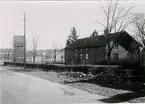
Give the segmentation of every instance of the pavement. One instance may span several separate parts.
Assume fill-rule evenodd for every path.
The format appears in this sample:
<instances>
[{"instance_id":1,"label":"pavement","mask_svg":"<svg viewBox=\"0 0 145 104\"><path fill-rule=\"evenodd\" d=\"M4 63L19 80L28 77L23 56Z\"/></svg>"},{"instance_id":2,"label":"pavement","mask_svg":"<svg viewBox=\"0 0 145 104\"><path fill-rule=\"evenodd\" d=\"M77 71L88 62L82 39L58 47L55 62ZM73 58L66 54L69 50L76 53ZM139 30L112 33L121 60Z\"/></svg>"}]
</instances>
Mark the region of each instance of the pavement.
<instances>
[{"instance_id":1,"label":"pavement","mask_svg":"<svg viewBox=\"0 0 145 104\"><path fill-rule=\"evenodd\" d=\"M85 91L71 87L56 83L30 75L25 74L11 71L6 69L4 66L0 67L0 90L0 104L50 104L63 103L61 104L70 103L80 103L78 104L85 103L104 103L98 100L100 100L106 98L106 97L99 95L95 94Z\"/></svg>"}]
</instances>

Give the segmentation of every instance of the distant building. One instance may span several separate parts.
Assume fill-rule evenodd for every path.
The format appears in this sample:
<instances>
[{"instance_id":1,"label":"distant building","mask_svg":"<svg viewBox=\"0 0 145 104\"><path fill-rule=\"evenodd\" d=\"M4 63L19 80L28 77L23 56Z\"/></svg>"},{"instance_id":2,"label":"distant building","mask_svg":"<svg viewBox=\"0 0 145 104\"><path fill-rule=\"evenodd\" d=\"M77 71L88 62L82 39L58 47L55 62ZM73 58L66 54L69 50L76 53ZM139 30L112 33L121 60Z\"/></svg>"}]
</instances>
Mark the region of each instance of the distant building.
<instances>
[{"instance_id":1,"label":"distant building","mask_svg":"<svg viewBox=\"0 0 145 104\"><path fill-rule=\"evenodd\" d=\"M99 61L102 60L106 60L107 58L108 39L107 36L103 35L98 36L98 34L95 30L92 35L89 37L76 40L74 43L68 44L65 48L65 63L68 64L95 64ZM111 55L111 60L117 60L124 59L128 58L128 59L132 58L136 60L138 56L139 47L141 47L141 46L134 38L130 36L127 32L123 31L124 32L113 33L108 36L110 36L109 40L110 44L114 44L112 48Z\"/></svg>"},{"instance_id":2,"label":"distant building","mask_svg":"<svg viewBox=\"0 0 145 104\"><path fill-rule=\"evenodd\" d=\"M4 48L6 49L2 48L4 49L0 49L0 59L10 61L12 61L13 55L13 50L11 49Z\"/></svg>"},{"instance_id":3,"label":"distant building","mask_svg":"<svg viewBox=\"0 0 145 104\"><path fill-rule=\"evenodd\" d=\"M26 61L29 62L33 62L33 51L32 50L28 50L26 53Z\"/></svg>"},{"instance_id":4,"label":"distant building","mask_svg":"<svg viewBox=\"0 0 145 104\"><path fill-rule=\"evenodd\" d=\"M45 50L38 50L37 53L38 56L41 57L41 62L45 63L46 62L53 62L54 60L54 49L47 49ZM64 62L64 50L60 49L56 49L56 62Z\"/></svg>"},{"instance_id":5,"label":"distant building","mask_svg":"<svg viewBox=\"0 0 145 104\"><path fill-rule=\"evenodd\" d=\"M14 36L13 45L13 61L16 62L24 62L24 36L22 35L16 35Z\"/></svg>"},{"instance_id":6,"label":"distant building","mask_svg":"<svg viewBox=\"0 0 145 104\"><path fill-rule=\"evenodd\" d=\"M43 49L45 50L37 50L35 59L35 63L44 63L49 62L50 63L54 62L54 49L45 49L47 50ZM63 62L64 64L64 50L62 49L56 49L56 62ZM33 62L33 50L29 50L26 52L27 56L27 62Z\"/></svg>"}]
</instances>

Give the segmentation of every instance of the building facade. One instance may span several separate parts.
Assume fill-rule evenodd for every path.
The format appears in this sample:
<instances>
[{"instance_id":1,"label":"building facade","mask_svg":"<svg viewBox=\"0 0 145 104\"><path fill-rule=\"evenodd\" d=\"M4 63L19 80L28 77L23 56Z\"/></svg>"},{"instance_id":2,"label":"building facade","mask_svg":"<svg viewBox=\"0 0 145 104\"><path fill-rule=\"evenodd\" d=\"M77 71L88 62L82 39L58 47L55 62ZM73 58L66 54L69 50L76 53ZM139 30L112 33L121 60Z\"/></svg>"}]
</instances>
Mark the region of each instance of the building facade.
<instances>
[{"instance_id":1,"label":"building facade","mask_svg":"<svg viewBox=\"0 0 145 104\"><path fill-rule=\"evenodd\" d=\"M25 44L24 40L24 36L22 35L16 35L14 36L13 45L13 62L24 62L24 44Z\"/></svg>"},{"instance_id":2,"label":"building facade","mask_svg":"<svg viewBox=\"0 0 145 104\"><path fill-rule=\"evenodd\" d=\"M6 49L2 48L4 49L0 49L0 59L8 61L12 61L13 57L13 50L11 49L4 48Z\"/></svg>"},{"instance_id":3,"label":"building facade","mask_svg":"<svg viewBox=\"0 0 145 104\"><path fill-rule=\"evenodd\" d=\"M65 63L68 64L95 64L100 61L105 60L107 59L108 45L108 38L104 35L100 35L99 37L96 31L94 31L91 36L86 38L80 39L79 39L73 43L69 44L65 47ZM119 32L117 33L110 34L109 43L110 41L110 46L112 47L111 54L111 60L129 59L131 56L135 54L136 57L139 49L139 48L141 45L133 38L126 32Z\"/></svg>"},{"instance_id":4,"label":"building facade","mask_svg":"<svg viewBox=\"0 0 145 104\"><path fill-rule=\"evenodd\" d=\"M47 49L45 50L37 50L36 54L36 58L35 62L38 63L50 63L54 62L54 49ZM56 49L56 62L59 62L64 63L64 50L62 49ZM30 50L28 51L27 52L27 61L29 62L33 62L33 52L34 51Z\"/></svg>"}]
</instances>

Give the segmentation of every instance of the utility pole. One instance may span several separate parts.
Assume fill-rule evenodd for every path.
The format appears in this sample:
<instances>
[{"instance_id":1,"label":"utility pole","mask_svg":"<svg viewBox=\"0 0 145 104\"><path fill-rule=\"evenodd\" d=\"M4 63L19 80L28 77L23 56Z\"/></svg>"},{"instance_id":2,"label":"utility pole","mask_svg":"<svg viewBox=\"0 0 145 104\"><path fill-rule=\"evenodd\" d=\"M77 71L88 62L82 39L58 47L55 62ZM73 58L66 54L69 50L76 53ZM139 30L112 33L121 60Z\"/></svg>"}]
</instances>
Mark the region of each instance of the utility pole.
<instances>
[{"instance_id":1,"label":"utility pole","mask_svg":"<svg viewBox=\"0 0 145 104\"><path fill-rule=\"evenodd\" d=\"M24 12L24 69L26 69L26 14Z\"/></svg>"}]
</instances>

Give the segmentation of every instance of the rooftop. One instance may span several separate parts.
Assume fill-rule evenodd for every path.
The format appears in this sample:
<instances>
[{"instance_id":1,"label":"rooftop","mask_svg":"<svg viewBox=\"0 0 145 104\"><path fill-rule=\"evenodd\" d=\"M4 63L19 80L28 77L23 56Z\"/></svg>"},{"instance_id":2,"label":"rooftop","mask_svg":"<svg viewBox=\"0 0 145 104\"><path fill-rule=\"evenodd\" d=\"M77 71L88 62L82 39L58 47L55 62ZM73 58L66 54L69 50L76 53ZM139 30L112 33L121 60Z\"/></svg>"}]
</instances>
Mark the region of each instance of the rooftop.
<instances>
[{"instance_id":1,"label":"rooftop","mask_svg":"<svg viewBox=\"0 0 145 104\"><path fill-rule=\"evenodd\" d=\"M15 42L24 43L24 36L22 35L14 35L14 40Z\"/></svg>"},{"instance_id":2,"label":"rooftop","mask_svg":"<svg viewBox=\"0 0 145 104\"><path fill-rule=\"evenodd\" d=\"M128 51L132 51L134 49L130 47L132 47L132 46L132 42L134 46L133 47L140 47L141 45L131 36L125 31L121 31L123 32L111 33L108 38L106 35L92 36L84 38L79 39L73 43L69 44L64 48L67 49L72 49L81 48L85 48L100 47L105 47L107 45L108 41L109 38L109 41L116 41L123 47Z\"/></svg>"}]
</instances>

